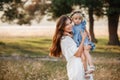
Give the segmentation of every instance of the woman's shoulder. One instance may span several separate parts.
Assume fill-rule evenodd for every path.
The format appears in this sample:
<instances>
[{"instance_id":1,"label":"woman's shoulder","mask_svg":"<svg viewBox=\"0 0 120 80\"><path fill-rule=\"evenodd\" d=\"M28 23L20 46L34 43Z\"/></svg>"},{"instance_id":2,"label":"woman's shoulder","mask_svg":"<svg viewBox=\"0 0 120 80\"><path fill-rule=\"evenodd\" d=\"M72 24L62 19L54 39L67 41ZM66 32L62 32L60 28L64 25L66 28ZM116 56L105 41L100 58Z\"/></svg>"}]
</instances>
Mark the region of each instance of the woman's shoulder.
<instances>
[{"instance_id":1,"label":"woman's shoulder","mask_svg":"<svg viewBox=\"0 0 120 80\"><path fill-rule=\"evenodd\" d=\"M61 40L64 41L72 39L70 36L62 36Z\"/></svg>"},{"instance_id":2,"label":"woman's shoulder","mask_svg":"<svg viewBox=\"0 0 120 80\"><path fill-rule=\"evenodd\" d=\"M61 42L65 43L69 43L73 42L73 41L72 37L68 36L62 36L61 41Z\"/></svg>"},{"instance_id":3,"label":"woman's shoulder","mask_svg":"<svg viewBox=\"0 0 120 80\"><path fill-rule=\"evenodd\" d=\"M77 46L73 39L69 36L66 36L61 40L60 45L61 43L61 48L64 49L73 48L77 47Z\"/></svg>"},{"instance_id":4,"label":"woman's shoulder","mask_svg":"<svg viewBox=\"0 0 120 80\"><path fill-rule=\"evenodd\" d=\"M62 45L63 44L69 45L74 44L74 39L73 41L72 37L68 36L62 36L61 41Z\"/></svg>"}]
</instances>

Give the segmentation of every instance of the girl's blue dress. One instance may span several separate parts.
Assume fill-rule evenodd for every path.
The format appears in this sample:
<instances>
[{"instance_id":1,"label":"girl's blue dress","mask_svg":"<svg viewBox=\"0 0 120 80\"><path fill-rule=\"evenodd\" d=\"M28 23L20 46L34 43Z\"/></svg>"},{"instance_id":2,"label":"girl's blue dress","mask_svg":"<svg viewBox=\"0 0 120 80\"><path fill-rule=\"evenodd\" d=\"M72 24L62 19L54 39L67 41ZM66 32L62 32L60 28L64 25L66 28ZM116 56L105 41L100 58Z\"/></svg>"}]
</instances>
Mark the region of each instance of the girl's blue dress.
<instances>
[{"instance_id":1,"label":"girl's blue dress","mask_svg":"<svg viewBox=\"0 0 120 80\"><path fill-rule=\"evenodd\" d=\"M74 25L73 28L72 33L73 31L73 38L77 45L77 47L80 45L82 38L80 31L83 32L84 32L86 27L85 24L86 26L86 21L84 20L78 25ZM95 48L95 44L94 43L90 41L88 37L87 36L84 42L84 46L91 45L91 49L89 50L94 50Z\"/></svg>"}]
</instances>

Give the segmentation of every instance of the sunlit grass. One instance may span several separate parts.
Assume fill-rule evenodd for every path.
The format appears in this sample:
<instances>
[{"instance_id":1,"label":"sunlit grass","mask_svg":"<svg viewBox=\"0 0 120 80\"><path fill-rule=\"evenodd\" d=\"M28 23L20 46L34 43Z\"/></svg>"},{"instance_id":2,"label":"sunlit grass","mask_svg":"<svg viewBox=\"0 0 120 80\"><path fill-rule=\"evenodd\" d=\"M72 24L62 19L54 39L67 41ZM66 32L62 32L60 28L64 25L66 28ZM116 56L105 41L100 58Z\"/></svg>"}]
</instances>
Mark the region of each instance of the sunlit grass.
<instances>
[{"instance_id":1,"label":"sunlit grass","mask_svg":"<svg viewBox=\"0 0 120 80\"><path fill-rule=\"evenodd\" d=\"M98 42L96 45L96 49L92 52L94 54L92 55L97 57L103 56L107 58L114 57L120 57L120 46L114 46L108 45L108 41L107 38L100 38L99 37ZM95 56L97 55L99 55L99 56Z\"/></svg>"},{"instance_id":2,"label":"sunlit grass","mask_svg":"<svg viewBox=\"0 0 120 80\"><path fill-rule=\"evenodd\" d=\"M51 39L50 38L40 37L42 38L34 37L32 38L4 38L0 40L0 43L1 41L2 45L0 45L0 52L1 50L0 55L5 55L9 56L15 54L25 56L23 55L34 56L48 55L49 51L49 48L51 44L49 43L51 43Z\"/></svg>"}]
</instances>

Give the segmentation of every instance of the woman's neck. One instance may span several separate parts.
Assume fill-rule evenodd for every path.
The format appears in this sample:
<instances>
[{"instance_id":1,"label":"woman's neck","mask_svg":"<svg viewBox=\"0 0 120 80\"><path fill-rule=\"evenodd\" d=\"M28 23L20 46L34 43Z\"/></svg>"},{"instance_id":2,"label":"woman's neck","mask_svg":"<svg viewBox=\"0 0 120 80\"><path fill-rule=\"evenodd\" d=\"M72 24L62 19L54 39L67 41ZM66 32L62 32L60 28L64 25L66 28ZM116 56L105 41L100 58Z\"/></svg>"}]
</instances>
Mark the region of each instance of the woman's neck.
<instances>
[{"instance_id":1,"label":"woman's neck","mask_svg":"<svg viewBox=\"0 0 120 80\"><path fill-rule=\"evenodd\" d=\"M63 34L64 36L68 36L72 37L73 35L72 36L71 32L64 32Z\"/></svg>"}]
</instances>

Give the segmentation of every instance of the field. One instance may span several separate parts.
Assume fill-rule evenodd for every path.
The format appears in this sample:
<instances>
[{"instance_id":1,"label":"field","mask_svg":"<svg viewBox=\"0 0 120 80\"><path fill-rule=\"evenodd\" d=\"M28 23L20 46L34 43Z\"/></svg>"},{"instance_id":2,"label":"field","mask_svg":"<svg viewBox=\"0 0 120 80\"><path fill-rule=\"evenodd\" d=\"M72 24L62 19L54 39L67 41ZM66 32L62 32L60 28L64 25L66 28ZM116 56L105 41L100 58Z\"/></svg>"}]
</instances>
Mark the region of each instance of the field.
<instances>
[{"instance_id":1,"label":"field","mask_svg":"<svg viewBox=\"0 0 120 80\"><path fill-rule=\"evenodd\" d=\"M68 80L66 72L66 62L65 60L60 58L61 59L49 57L49 48L51 44L51 38L47 37L30 37L26 38L22 37L20 38L1 38L0 41L0 80ZM107 45L108 40L105 38L98 38L98 44L97 42L95 51L91 52L92 58L93 56L94 63L96 67L96 70L93 75L94 75L95 80L119 80L120 72L120 46L113 46Z\"/></svg>"}]
</instances>

